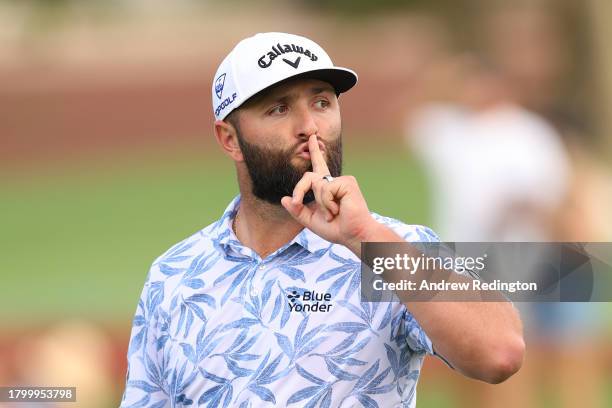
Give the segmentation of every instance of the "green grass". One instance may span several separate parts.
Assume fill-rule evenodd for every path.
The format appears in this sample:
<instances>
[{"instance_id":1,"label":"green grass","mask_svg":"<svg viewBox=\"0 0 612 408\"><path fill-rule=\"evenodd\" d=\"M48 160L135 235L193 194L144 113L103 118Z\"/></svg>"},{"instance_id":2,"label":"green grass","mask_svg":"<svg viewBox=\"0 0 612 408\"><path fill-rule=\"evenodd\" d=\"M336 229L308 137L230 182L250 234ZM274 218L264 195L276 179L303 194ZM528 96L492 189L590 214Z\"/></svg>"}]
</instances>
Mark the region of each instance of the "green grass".
<instances>
[{"instance_id":1,"label":"green grass","mask_svg":"<svg viewBox=\"0 0 612 408\"><path fill-rule=\"evenodd\" d=\"M130 321L150 263L168 247L216 220L237 192L234 167L215 147L209 152L176 152L165 154L141 154L136 156L115 158L101 158L91 163L72 164L61 169L25 178L3 177L0 204L2 219L0 234L0 268L2 279L0 302L0 317L5 325L33 325L62 318L77 317L107 321ZM428 217L425 183L419 168L401 147L387 145L383 148L348 145L345 154L345 173L356 175L371 210L412 223L426 223Z\"/></svg>"}]
</instances>

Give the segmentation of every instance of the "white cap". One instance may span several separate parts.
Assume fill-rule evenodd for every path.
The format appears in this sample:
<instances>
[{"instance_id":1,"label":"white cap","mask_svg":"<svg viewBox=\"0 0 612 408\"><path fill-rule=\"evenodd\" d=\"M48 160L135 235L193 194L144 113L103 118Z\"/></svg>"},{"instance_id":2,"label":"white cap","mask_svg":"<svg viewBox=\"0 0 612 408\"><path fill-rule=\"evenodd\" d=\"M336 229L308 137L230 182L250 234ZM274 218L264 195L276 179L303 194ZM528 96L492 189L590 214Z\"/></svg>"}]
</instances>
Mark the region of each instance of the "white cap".
<instances>
[{"instance_id":1,"label":"white cap","mask_svg":"<svg viewBox=\"0 0 612 408\"><path fill-rule=\"evenodd\" d=\"M298 76L323 80L331 84L335 89L337 94L347 91L357 83L357 76L355 72L347 68L335 67L327 53L317 44L311 40L301 36L285 33L271 32L269 33L260 33L240 41L221 63L215 75L212 86L212 105L215 118L223 120L229 113L240 106L250 97L267 88L286 79Z\"/></svg>"}]
</instances>

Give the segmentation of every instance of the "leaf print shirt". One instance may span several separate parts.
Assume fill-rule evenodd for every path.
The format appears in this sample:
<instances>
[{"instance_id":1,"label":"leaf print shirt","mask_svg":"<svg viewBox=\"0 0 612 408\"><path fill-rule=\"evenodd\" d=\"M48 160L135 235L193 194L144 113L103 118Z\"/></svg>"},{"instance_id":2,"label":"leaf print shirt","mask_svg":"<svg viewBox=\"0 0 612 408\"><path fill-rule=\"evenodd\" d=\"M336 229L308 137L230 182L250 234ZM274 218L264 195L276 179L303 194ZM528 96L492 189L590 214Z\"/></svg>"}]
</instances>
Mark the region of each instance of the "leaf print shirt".
<instances>
[{"instance_id":1,"label":"leaf print shirt","mask_svg":"<svg viewBox=\"0 0 612 408\"><path fill-rule=\"evenodd\" d=\"M156 260L149 271L134 319L128 353L128 372L121 407L176 407L191 406L214 407L415 407L417 382L425 355L433 352L431 341L401 302L360 302L360 260L344 246L328 242L305 228L290 242L263 259L239 242L230 226L240 204L239 195L229 205L221 219L174 246ZM427 227L404 224L393 219L373 214L376 220L388 226L409 242L429 242L439 240Z\"/></svg>"}]
</instances>

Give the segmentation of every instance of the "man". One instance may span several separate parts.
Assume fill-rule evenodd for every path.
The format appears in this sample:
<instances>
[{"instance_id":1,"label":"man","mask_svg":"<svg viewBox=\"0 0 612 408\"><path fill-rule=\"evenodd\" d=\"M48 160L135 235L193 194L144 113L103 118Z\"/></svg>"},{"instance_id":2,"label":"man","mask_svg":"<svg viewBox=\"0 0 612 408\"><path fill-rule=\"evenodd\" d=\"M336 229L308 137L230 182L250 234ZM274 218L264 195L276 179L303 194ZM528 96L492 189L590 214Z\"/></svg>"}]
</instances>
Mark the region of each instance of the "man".
<instances>
[{"instance_id":1,"label":"man","mask_svg":"<svg viewBox=\"0 0 612 408\"><path fill-rule=\"evenodd\" d=\"M431 230L370 213L355 178L341 175L341 125L338 95L357 83L355 72L335 66L321 46L303 37L281 33L264 33L242 40L221 64L214 79L212 92L216 140L235 164L240 192L218 221L170 249L153 263L139 303L128 353L129 366L122 406L179 406L183 405L255 407L274 406L368 407L415 406L416 382L426 353L442 356L451 366L469 376L493 383L502 381L520 368L524 348L518 315L509 303L484 303L404 302L372 303L360 301L360 244L367 241L394 242L438 240Z\"/></svg>"}]
</instances>

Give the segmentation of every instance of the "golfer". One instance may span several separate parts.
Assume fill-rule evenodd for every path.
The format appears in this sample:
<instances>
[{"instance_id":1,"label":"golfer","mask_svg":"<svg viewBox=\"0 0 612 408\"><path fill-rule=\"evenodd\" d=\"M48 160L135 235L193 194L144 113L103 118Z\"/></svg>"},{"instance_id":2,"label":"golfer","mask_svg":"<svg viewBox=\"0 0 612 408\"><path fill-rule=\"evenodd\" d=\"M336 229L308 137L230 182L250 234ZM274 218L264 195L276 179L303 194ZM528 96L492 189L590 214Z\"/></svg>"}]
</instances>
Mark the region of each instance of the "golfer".
<instances>
[{"instance_id":1,"label":"golfer","mask_svg":"<svg viewBox=\"0 0 612 408\"><path fill-rule=\"evenodd\" d=\"M358 77L349 69L334 66L328 54L316 43L304 37L283 33L263 33L240 41L221 63L212 83L215 138L224 153L234 162L240 195L233 199L219 220L176 245L155 260L148 275L134 319L128 354L128 374L121 407L167 407L190 406L221 407L416 407L416 385L425 355L436 355L466 376L492 383L502 382L520 368L524 351L521 322L513 306L507 302L361 302L360 255L362 242L426 242L439 240L431 230L371 213L354 177L342 174L341 112L338 96L355 85Z\"/></svg>"}]
</instances>

